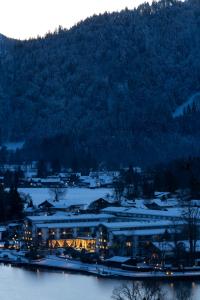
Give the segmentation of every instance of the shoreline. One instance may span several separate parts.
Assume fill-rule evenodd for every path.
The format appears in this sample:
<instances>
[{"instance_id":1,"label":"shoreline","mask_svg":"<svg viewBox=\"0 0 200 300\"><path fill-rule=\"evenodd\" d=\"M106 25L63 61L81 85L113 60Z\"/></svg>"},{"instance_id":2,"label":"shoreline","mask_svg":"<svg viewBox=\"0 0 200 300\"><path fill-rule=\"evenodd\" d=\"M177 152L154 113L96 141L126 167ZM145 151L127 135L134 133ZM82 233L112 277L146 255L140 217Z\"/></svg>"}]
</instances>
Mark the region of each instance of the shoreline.
<instances>
[{"instance_id":1,"label":"shoreline","mask_svg":"<svg viewBox=\"0 0 200 300\"><path fill-rule=\"evenodd\" d=\"M144 272L140 271L126 271L126 270L110 268L103 265L90 264L82 263L77 261L67 260L67 261L63 258L58 258L53 256L37 261L23 261L18 259L6 258L0 257L0 264L8 264L14 267L32 269L32 270L37 269L51 271L64 271L64 272L76 274L76 273L94 276L101 278L116 279L123 280L164 280L168 281L185 280L200 279L200 270L193 271L175 272L167 274L163 271Z\"/></svg>"}]
</instances>

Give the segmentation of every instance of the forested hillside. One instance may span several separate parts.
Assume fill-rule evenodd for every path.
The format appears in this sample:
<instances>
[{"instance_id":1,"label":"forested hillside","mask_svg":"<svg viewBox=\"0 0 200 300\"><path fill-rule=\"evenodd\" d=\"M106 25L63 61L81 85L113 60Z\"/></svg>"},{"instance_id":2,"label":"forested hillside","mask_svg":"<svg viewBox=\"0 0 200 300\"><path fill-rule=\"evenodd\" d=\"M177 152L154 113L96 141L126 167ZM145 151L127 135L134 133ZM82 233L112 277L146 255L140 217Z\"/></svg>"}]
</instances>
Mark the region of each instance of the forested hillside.
<instances>
[{"instance_id":1,"label":"forested hillside","mask_svg":"<svg viewBox=\"0 0 200 300\"><path fill-rule=\"evenodd\" d=\"M144 4L133 10L125 10L119 13L105 14L88 19L69 30L59 28L55 33L49 34L45 37L26 41L13 41L0 38L0 49L4 44L4 51L0 51L0 109L1 141L26 140L30 156L36 159L39 152L41 157L58 158L67 163L82 155L81 159L116 165L131 163L143 164L172 159L178 156L198 155L200 148L200 121L198 108L186 112L180 118L173 118L173 113L177 107L184 103L194 94L200 92L200 2L196 0L182 2L174 0L163 0L152 5Z\"/></svg>"}]
</instances>

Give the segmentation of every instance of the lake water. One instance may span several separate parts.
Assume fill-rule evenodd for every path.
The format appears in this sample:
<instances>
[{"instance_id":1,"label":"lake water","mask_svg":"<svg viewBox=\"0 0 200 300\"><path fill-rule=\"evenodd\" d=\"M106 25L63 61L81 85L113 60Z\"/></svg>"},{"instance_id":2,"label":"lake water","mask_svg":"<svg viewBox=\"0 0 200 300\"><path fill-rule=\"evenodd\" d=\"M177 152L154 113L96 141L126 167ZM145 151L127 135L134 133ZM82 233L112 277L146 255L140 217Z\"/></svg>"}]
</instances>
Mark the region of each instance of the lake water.
<instances>
[{"instance_id":1,"label":"lake water","mask_svg":"<svg viewBox=\"0 0 200 300\"><path fill-rule=\"evenodd\" d=\"M9 266L0 265L0 299L7 300L107 300L111 299L112 289L120 285L125 281L106 279L101 279L91 276L76 274L70 274L59 272L33 271ZM175 300L174 291L183 287L192 295L191 300L200 300L200 281L194 281L196 282L163 283L162 287L166 292L166 300ZM187 300L183 298L179 300Z\"/></svg>"}]
</instances>

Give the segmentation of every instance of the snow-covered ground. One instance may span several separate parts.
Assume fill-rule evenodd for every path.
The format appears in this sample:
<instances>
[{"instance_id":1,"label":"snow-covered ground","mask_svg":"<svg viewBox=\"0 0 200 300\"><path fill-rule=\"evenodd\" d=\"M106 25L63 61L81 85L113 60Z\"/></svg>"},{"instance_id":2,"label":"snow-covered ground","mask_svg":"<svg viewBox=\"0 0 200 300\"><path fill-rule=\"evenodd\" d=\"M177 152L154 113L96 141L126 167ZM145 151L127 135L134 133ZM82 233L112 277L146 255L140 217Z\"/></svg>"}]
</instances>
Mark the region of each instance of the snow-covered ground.
<instances>
[{"instance_id":1,"label":"snow-covered ground","mask_svg":"<svg viewBox=\"0 0 200 300\"><path fill-rule=\"evenodd\" d=\"M199 269L194 267L193 270L187 270L187 267L184 271L177 271L168 273L164 271L160 270L150 271L131 271L110 267L103 265L91 264L83 263L79 261L71 260L57 257L53 255L50 255L43 259L29 262L29 260L25 258L19 253L15 251L7 250L2 250L0 253L0 259L7 262L9 257L9 262L14 263L18 262L20 267L20 263L25 263L31 266L42 267L49 267L53 269L57 269L69 271L71 270L81 272L81 271L89 273L95 275L99 275L105 277L110 277L127 278L134 279L141 278L139 279L157 278L161 279L166 278L166 279L195 277L198 278L200 277L200 273Z\"/></svg>"},{"instance_id":2,"label":"snow-covered ground","mask_svg":"<svg viewBox=\"0 0 200 300\"><path fill-rule=\"evenodd\" d=\"M111 197L112 193L112 190L107 188L90 189L86 188L78 188L74 187L76 188L68 188L66 189L66 193L63 197L63 200L59 200L59 204L65 204L66 206L75 205L81 204L88 205L95 200L99 199L100 198L107 198L108 193ZM30 195L32 199L34 205L38 205L44 201L47 200L52 200L52 197L50 193L48 188L21 188L20 187L19 192Z\"/></svg>"}]
</instances>

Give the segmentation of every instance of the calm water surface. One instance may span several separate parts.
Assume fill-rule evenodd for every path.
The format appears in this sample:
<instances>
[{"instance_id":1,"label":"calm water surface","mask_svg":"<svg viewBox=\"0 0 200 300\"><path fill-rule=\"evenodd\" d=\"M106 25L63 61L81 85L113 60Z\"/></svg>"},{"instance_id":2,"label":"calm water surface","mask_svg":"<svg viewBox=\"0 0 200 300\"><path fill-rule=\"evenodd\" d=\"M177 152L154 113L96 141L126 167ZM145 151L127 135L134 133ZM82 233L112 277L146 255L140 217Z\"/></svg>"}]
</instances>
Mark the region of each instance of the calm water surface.
<instances>
[{"instance_id":1,"label":"calm water surface","mask_svg":"<svg viewBox=\"0 0 200 300\"><path fill-rule=\"evenodd\" d=\"M107 300L111 299L112 289L120 285L125 281L106 279L99 279L95 277L76 274L70 274L59 272L30 271L25 269L16 268L9 266L0 265L0 299L7 300ZM186 288L192 295L192 300L200 300L200 281L194 281L196 282L168 283L162 284L162 288L166 291L167 299L172 300L174 299L174 291L182 287Z\"/></svg>"}]
</instances>

